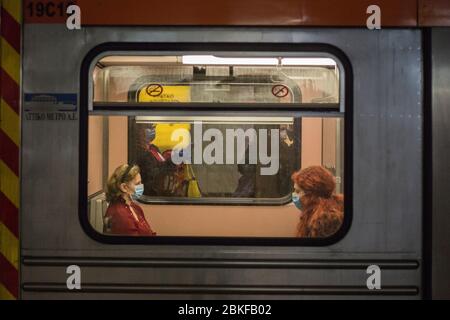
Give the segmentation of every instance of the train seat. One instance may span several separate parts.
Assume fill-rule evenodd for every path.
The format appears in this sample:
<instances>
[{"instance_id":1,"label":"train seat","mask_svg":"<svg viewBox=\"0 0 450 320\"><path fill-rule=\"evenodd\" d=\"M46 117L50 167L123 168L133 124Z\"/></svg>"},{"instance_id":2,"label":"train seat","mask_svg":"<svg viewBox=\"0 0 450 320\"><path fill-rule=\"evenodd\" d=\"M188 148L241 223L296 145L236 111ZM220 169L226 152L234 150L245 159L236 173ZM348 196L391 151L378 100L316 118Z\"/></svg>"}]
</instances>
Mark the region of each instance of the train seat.
<instances>
[{"instance_id":1,"label":"train seat","mask_svg":"<svg viewBox=\"0 0 450 320\"><path fill-rule=\"evenodd\" d=\"M89 204L89 220L91 224L97 232L102 233L108 233L109 225L109 219L105 218L106 211L108 207L108 203L106 199L105 193L101 193L94 196L90 199Z\"/></svg>"}]
</instances>

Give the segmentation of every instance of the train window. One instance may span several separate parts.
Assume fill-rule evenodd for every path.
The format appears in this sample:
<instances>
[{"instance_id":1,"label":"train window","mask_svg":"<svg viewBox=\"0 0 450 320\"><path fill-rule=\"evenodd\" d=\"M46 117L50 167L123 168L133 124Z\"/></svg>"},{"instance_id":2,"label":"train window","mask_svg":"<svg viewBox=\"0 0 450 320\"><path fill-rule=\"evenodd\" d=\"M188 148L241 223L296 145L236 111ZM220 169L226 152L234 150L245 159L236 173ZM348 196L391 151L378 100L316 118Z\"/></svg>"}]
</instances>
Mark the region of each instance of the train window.
<instances>
[{"instance_id":1,"label":"train window","mask_svg":"<svg viewBox=\"0 0 450 320\"><path fill-rule=\"evenodd\" d=\"M145 188L144 194L139 200L146 203L150 203L161 197L170 197L173 201L223 203L285 203L290 200L292 187L289 174L300 168L299 144L301 135L300 122L290 118L273 117L269 118L241 117L233 119L221 117L164 118L140 116L130 119L129 133L128 158L133 163L137 163L142 170L141 174Z\"/></svg>"},{"instance_id":2,"label":"train window","mask_svg":"<svg viewBox=\"0 0 450 320\"><path fill-rule=\"evenodd\" d=\"M97 232L107 237L130 236L135 239L173 237L244 238L329 238L336 233L344 222L344 153L345 111L342 92L342 69L336 61L319 55L315 57L273 56L249 57L189 54L161 56L110 55L100 58L91 69L87 140L87 220ZM250 104L256 112L244 110Z\"/></svg>"},{"instance_id":3,"label":"train window","mask_svg":"<svg viewBox=\"0 0 450 320\"><path fill-rule=\"evenodd\" d=\"M344 191L343 142L344 120L338 117L319 117L254 119L234 117L228 119L195 117L195 121L189 118L168 118L149 116L106 116L92 115L89 120L89 157L88 172L89 214L91 223L99 231L108 233L104 220L108 206L105 196L105 186L108 179L120 165L128 163L139 165L144 193L137 201L145 216L157 234L163 236L296 237L300 212L292 202L293 183L290 176L299 169L320 166L327 169L335 177L336 185L335 193L340 195ZM173 159L181 154L174 152L177 143L184 153L184 162ZM260 152L253 153L255 148L260 148ZM255 140L244 138L245 134ZM196 151L200 156L196 160ZM238 150L245 150L240 155Z\"/></svg>"},{"instance_id":4,"label":"train window","mask_svg":"<svg viewBox=\"0 0 450 320\"><path fill-rule=\"evenodd\" d=\"M99 60L97 65L99 69L94 82L94 104L101 105L105 103L167 103L230 103L253 104L294 104L305 107L314 104L316 108L338 108L339 98L339 68L332 58L291 58L287 57L243 58L228 58L204 55L186 55L184 56L108 56Z\"/></svg>"}]
</instances>

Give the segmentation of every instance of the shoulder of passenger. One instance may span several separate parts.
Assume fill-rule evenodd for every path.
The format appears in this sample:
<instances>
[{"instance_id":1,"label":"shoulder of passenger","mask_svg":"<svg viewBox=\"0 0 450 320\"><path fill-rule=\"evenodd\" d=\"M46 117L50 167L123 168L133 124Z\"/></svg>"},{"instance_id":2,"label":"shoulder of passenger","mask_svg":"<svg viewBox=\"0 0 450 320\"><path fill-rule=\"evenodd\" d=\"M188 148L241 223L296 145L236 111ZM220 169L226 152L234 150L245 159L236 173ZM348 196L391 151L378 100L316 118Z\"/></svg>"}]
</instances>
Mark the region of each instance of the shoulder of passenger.
<instances>
[{"instance_id":1,"label":"shoulder of passenger","mask_svg":"<svg viewBox=\"0 0 450 320\"><path fill-rule=\"evenodd\" d=\"M136 210L142 211L142 209L138 202L134 201L133 200L132 205L133 209L138 209Z\"/></svg>"},{"instance_id":2,"label":"shoulder of passenger","mask_svg":"<svg viewBox=\"0 0 450 320\"><path fill-rule=\"evenodd\" d=\"M323 211L318 215L316 219L318 220L327 221L342 220L343 216L343 213L341 212L336 212L330 211L324 210L326 211Z\"/></svg>"},{"instance_id":3,"label":"shoulder of passenger","mask_svg":"<svg viewBox=\"0 0 450 320\"><path fill-rule=\"evenodd\" d=\"M114 202L109 204L107 210L106 209L106 214L115 212L122 207L122 204L118 202Z\"/></svg>"}]
</instances>

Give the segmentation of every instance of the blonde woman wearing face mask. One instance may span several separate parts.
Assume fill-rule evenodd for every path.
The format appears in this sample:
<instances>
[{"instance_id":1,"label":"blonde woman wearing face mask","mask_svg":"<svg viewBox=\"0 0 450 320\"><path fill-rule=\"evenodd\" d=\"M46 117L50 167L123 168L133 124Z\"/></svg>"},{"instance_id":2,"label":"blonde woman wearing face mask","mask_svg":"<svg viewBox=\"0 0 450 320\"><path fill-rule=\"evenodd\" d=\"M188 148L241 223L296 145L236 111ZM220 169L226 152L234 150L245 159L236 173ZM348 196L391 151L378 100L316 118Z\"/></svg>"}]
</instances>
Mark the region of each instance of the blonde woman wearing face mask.
<instances>
[{"instance_id":1,"label":"blonde woman wearing face mask","mask_svg":"<svg viewBox=\"0 0 450 320\"><path fill-rule=\"evenodd\" d=\"M142 209L133 199L142 196L144 189L141 179L140 170L138 166L125 164L118 167L109 179L107 185L106 200L110 203L105 216L109 221L109 231L111 234L122 235L145 236L152 236L156 235L146 220Z\"/></svg>"}]
</instances>

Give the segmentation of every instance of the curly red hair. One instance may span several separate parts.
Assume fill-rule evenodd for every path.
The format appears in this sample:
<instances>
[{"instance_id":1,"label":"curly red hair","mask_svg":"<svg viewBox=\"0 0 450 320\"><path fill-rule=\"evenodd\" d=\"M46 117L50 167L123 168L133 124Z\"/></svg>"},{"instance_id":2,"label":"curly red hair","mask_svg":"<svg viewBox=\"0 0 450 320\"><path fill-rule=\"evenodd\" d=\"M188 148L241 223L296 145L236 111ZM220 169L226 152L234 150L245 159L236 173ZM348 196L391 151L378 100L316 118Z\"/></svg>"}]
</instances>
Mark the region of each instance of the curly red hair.
<instances>
[{"instance_id":1,"label":"curly red hair","mask_svg":"<svg viewBox=\"0 0 450 320\"><path fill-rule=\"evenodd\" d=\"M342 223L343 219L344 202L341 194L334 194L336 185L334 176L328 170L321 166L312 166L296 172L292 176L292 180L305 194L300 198L303 206L303 212L298 225L298 237L327 237L332 235L338 231Z\"/></svg>"}]
</instances>

